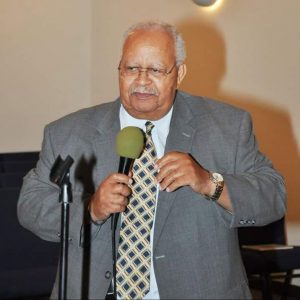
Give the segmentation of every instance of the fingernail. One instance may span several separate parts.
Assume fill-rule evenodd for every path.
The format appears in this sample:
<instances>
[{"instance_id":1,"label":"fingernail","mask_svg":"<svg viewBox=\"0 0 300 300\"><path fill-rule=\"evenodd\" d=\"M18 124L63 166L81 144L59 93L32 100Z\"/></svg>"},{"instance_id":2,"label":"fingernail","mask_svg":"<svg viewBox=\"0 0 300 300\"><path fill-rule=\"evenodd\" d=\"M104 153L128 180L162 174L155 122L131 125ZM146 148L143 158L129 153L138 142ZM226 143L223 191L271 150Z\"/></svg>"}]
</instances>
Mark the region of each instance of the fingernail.
<instances>
[{"instance_id":1,"label":"fingernail","mask_svg":"<svg viewBox=\"0 0 300 300\"><path fill-rule=\"evenodd\" d=\"M129 179L129 184L132 184L133 182L133 180L131 179Z\"/></svg>"}]
</instances>

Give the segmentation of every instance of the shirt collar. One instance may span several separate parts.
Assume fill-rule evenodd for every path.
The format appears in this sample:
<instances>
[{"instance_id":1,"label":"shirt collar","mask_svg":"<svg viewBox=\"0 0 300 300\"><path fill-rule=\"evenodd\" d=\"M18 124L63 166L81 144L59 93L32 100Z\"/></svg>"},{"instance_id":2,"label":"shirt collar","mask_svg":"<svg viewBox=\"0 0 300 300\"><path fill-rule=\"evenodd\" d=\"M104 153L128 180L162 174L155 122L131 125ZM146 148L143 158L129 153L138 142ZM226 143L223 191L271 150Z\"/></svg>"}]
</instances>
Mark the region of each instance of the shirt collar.
<instances>
[{"instance_id":1,"label":"shirt collar","mask_svg":"<svg viewBox=\"0 0 300 300\"><path fill-rule=\"evenodd\" d=\"M123 105L121 105L120 108L120 115L119 113L120 119L120 125L121 129L122 129L127 126L135 126L140 128L145 131L145 123L149 120L145 119L139 119L135 118L128 113L125 109ZM153 130L158 131L156 132L160 135L167 135L169 131L170 123L173 111L173 106L172 106L168 113L163 117L159 120L151 121L155 126Z\"/></svg>"}]
</instances>

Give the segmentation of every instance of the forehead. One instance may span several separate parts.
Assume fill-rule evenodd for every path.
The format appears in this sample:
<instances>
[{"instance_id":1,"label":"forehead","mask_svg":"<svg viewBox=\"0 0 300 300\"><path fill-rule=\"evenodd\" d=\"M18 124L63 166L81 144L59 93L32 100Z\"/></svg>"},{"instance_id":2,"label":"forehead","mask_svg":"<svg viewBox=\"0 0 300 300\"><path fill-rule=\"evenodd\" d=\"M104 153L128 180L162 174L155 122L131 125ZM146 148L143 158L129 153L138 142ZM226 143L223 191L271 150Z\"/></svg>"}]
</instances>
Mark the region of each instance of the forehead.
<instances>
[{"instance_id":1,"label":"forehead","mask_svg":"<svg viewBox=\"0 0 300 300\"><path fill-rule=\"evenodd\" d=\"M175 58L175 50L173 37L168 33L164 31L160 30L139 30L129 35L124 44L123 48L122 59L123 61L132 60L142 60L152 63L150 62L156 61L164 63L174 62Z\"/></svg>"}]
</instances>

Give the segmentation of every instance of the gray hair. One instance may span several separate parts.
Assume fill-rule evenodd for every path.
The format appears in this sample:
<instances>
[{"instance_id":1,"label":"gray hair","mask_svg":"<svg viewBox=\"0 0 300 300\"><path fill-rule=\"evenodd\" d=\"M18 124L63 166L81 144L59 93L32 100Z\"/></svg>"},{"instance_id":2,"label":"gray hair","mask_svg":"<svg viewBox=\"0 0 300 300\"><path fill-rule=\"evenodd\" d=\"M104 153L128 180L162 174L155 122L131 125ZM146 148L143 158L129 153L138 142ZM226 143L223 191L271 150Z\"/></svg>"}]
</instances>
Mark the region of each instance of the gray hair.
<instances>
[{"instance_id":1,"label":"gray hair","mask_svg":"<svg viewBox=\"0 0 300 300\"><path fill-rule=\"evenodd\" d=\"M134 25L129 28L125 33L124 38L124 43L128 37L135 32L141 30L151 31L152 30L159 30L164 31L170 34L174 41L176 60L176 65L178 66L183 63L186 57L185 44L183 39L181 35L174 26L167 23L155 21L149 21L145 22L141 22Z\"/></svg>"}]
</instances>

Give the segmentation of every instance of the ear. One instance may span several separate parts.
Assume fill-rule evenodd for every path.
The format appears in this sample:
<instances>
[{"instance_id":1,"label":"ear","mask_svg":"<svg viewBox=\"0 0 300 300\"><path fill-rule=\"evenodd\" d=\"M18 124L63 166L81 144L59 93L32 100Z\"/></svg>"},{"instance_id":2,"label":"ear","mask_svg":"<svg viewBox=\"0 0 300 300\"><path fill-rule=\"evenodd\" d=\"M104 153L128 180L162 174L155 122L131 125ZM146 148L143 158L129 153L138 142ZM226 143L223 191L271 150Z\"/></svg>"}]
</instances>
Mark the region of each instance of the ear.
<instances>
[{"instance_id":1,"label":"ear","mask_svg":"<svg viewBox=\"0 0 300 300\"><path fill-rule=\"evenodd\" d=\"M184 78L186 74L187 70L187 68L185 64L181 64L178 69L177 83L177 87L178 87Z\"/></svg>"}]
</instances>

